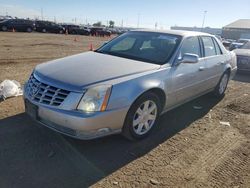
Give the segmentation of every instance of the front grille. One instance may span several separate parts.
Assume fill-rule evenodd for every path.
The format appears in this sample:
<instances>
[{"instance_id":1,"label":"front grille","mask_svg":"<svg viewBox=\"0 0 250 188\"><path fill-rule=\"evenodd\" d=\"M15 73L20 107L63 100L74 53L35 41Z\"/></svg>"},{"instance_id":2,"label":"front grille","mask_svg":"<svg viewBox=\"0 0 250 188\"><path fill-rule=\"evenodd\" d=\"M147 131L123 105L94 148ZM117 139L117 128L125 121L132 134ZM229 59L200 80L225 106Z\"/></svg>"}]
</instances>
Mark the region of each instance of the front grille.
<instances>
[{"instance_id":1,"label":"front grille","mask_svg":"<svg viewBox=\"0 0 250 188\"><path fill-rule=\"evenodd\" d=\"M37 79L35 78L33 74L32 74L29 79L26 87L26 91L29 98L34 101L40 103L53 106L59 106L63 102L70 92L66 90L65 90L55 87L49 85L41 82Z\"/></svg>"},{"instance_id":2,"label":"front grille","mask_svg":"<svg viewBox=\"0 0 250 188\"><path fill-rule=\"evenodd\" d=\"M237 56L237 63L238 69L250 69L250 57L246 56Z\"/></svg>"}]
</instances>

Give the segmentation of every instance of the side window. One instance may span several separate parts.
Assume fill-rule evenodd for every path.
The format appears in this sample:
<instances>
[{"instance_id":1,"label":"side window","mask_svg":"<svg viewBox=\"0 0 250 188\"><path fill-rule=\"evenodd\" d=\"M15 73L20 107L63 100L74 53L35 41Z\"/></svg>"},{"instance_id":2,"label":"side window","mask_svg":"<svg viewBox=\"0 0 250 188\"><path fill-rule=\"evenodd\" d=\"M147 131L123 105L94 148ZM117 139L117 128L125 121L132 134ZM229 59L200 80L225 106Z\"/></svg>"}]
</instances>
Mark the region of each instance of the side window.
<instances>
[{"instance_id":1,"label":"side window","mask_svg":"<svg viewBox=\"0 0 250 188\"><path fill-rule=\"evenodd\" d=\"M204 46L205 57L213 56L217 55L213 40L212 39L211 37L202 37L202 39Z\"/></svg>"},{"instance_id":2,"label":"side window","mask_svg":"<svg viewBox=\"0 0 250 188\"><path fill-rule=\"evenodd\" d=\"M182 44L182 46L180 50L179 58L182 58L185 53L189 53L199 55L197 56L201 57L200 46L198 37L190 37L186 39L185 39Z\"/></svg>"},{"instance_id":3,"label":"side window","mask_svg":"<svg viewBox=\"0 0 250 188\"><path fill-rule=\"evenodd\" d=\"M124 39L119 42L110 49L112 51L124 51L128 50L132 48L135 42L135 38L129 37L128 37Z\"/></svg>"},{"instance_id":4,"label":"side window","mask_svg":"<svg viewBox=\"0 0 250 188\"><path fill-rule=\"evenodd\" d=\"M216 51L217 55L221 55L222 53L221 49L218 43L215 39L213 39Z\"/></svg>"}]
</instances>

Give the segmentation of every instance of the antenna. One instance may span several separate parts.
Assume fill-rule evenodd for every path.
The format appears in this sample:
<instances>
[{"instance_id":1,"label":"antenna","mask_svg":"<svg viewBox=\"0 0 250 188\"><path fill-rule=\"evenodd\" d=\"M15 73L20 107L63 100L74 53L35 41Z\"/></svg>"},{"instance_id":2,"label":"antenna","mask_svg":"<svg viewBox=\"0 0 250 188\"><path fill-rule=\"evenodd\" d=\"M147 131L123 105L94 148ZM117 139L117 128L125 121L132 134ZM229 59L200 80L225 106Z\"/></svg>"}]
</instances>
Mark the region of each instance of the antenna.
<instances>
[{"instance_id":1,"label":"antenna","mask_svg":"<svg viewBox=\"0 0 250 188\"><path fill-rule=\"evenodd\" d=\"M137 26L137 28L139 28L140 22L140 13L138 13Z\"/></svg>"}]
</instances>

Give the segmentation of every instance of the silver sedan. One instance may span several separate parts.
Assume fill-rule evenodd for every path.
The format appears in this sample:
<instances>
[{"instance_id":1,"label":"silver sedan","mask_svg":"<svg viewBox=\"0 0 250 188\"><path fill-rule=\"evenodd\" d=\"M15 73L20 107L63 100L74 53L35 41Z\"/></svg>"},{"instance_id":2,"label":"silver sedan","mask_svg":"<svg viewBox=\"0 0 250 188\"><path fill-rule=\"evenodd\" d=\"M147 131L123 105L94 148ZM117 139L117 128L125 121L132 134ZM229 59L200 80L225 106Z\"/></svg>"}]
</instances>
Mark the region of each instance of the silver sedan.
<instances>
[{"instance_id":1,"label":"silver sedan","mask_svg":"<svg viewBox=\"0 0 250 188\"><path fill-rule=\"evenodd\" d=\"M237 69L235 53L226 50L217 38L209 34L183 31L158 31L143 30L128 32L110 41L95 51L87 52L41 64L36 67L25 85L24 100L27 113L38 122L56 131L75 138L84 139L91 139L108 135L122 133L127 139L141 139L147 136L157 124L160 115L167 111L208 92L213 92L215 96L222 97L226 89L229 79L233 77Z\"/></svg>"}]
</instances>

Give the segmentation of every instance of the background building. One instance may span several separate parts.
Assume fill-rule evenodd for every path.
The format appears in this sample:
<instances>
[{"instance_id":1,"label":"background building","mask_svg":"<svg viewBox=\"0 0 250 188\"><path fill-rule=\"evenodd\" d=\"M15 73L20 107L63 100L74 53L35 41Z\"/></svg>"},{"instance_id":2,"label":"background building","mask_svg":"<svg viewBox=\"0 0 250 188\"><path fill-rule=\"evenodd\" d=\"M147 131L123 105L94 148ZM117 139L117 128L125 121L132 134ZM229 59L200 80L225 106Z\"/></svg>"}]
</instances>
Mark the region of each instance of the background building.
<instances>
[{"instance_id":1,"label":"background building","mask_svg":"<svg viewBox=\"0 0 250 188\"><path fill-rule=\"evenodd\" d=\"M250 19L241 19L223 27L222 32L222 37L227 39L231 39L238 40L240 38L249 38L250 40Z\"/></svg>"},{"instance_id":2,"label":"background building","mask_svg":"<svg viewBox=\"0 0 250 188\"><path fill-rule=\"evenodd\" d=\"M208 33L214 35L221 35L222 31L222 29L218 28L213 28L207 27L203 28L197 27L183 27L177 26L173 26L172 25L171 30L185 30L190 31L203 32Z\"/></svg>"}]
</instances>

